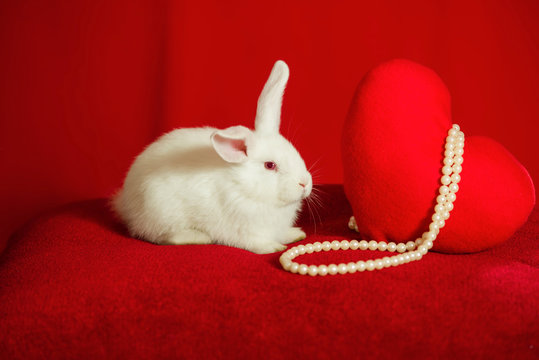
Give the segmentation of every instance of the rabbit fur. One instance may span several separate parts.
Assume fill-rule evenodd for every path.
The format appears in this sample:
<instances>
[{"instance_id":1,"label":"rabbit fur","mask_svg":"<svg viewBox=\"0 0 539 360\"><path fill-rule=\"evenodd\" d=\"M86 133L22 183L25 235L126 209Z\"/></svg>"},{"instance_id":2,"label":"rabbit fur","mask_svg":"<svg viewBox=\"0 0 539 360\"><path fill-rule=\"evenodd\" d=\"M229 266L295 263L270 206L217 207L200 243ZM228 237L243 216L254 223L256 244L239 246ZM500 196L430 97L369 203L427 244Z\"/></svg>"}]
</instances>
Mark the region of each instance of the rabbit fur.
<instances>
[{"instance_id":1,"label":"rabbit fur","mask_svg":"<svg viewBox=\"0 0 539 360\"><path fill-rule=\"evenodd\" d=\"M176 129L162 136L148 147L137 157L129 170L122 187L114 197L112 202L113 208L126 225L131 235L156 244L221 244L241 248L260 254L285 250L287 244L305 237L305 233L294 225L304 199L310 195L312 188L312 178L297 150L279 132L282 98L289 75L288 66L282 61L277 61L258 99L254 131L242 126L235 126L223 129L209 127Z\"/></svg>"}]
</instances>

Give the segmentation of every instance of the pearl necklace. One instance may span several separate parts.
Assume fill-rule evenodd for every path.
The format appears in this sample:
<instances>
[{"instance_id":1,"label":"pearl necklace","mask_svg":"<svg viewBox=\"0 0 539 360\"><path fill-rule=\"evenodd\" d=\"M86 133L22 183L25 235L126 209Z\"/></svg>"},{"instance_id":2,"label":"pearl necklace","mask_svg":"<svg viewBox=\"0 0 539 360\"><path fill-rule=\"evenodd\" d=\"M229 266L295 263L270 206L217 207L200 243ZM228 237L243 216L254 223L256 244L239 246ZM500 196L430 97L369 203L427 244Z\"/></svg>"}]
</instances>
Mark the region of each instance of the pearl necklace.
<instances>
[{"instance_id":1,"label":"pearl necklace","mask_svg":"<svg viewBox=\"0 0 539 360\"><path fill-rule=\"evenodd\" d=\"M378 270L392 266L396 266L421 259L433 247L433 243L449 216L454 207L453 203L456 199L456 194L459 189L458 183L460 183L463 159L464 134L455 123L449 131L446 140L441 180L441 184L434 209L434 213L431 217L432 221L429 226L429 230L423 233L421 238L406 243L382 242L362 240L350 240L317 242L293 247L284 252L280 258L280 263L285 270L302 275L320 276L341 274ZM337 264L323 265L312 265L302 264L292 261L298 256L315 252L335 250L363 250L397 252L401 254L372 260ZM355 219L352 215L348 225L351 229L358 231Z\"/></svg>"}]
</instances>

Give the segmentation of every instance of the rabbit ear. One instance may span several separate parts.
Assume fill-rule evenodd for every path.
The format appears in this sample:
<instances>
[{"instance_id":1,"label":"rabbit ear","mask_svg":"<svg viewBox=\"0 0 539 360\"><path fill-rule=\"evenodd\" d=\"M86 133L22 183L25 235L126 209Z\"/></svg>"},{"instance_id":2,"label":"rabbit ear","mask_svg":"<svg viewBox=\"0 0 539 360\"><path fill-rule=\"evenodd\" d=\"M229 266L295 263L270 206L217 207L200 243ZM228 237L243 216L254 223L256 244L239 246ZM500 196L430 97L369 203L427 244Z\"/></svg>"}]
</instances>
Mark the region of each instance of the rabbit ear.
<instances>
[{"instance_id":1,"label":"rabbit ear","mask_svg":"<svg viewBox=\"0 0 539 360\"><path fill-rule=\"evenodd\" d=\"M289 76L289 69L287 65L284 61L278 60L274 65L270 75L259 97L257 107L257 112L255 120L255 131L262 133L279 133L279 129L281 118L281 113L282 99Z\"/></svg>"},{"instance_id":2,"label":"rabbit ear","mask_svg":"<svg viewBox=\"0 0 539 360\"><path fill-rule=\"evenodd\" d=\"M252 132L248 128L241 126L236 126L221 130L216 130L211 136L212 145L219 156L228 162L235 163L240 163L247 160L247 142L252 138Z\"/></svg>"}]
</instances>

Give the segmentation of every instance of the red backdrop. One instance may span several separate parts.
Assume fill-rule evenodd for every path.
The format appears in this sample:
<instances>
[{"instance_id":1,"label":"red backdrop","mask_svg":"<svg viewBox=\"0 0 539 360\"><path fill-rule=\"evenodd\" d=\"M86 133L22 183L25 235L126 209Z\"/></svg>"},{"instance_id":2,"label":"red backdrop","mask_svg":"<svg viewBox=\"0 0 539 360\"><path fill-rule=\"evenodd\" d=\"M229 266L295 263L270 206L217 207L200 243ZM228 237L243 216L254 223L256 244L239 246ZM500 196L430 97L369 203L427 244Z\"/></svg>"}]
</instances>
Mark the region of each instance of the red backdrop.
<instances>
[{"instance_id":1,"label":"red backdrop","mask_svg":"<svg viewBox=\"0 0 539 360\"><path fill-rule=\"evenodd\" d=\"M10 233L28 218L45 209L79 199L108 196L118 187L134 156L159 135L175 127L206 125L221 127L237 124L252 125L258 95L275 59L287 60L292 72L284 103L282 132L293 140L309 165L315 163L318 183L340 183L342 178L339 144L342 124L355 87L367 70L380 62L397 57L409 58L432 68L440 74L452 93L454 118L468 135L489 135L506 146L528 169L537 185L539 177L537 154L539 60L539 1L519 1L369 1L234 1L46 1L4 1L0 6L0 149L0 165L2 169L0 249Z\"/></svg>"}]
</instances>

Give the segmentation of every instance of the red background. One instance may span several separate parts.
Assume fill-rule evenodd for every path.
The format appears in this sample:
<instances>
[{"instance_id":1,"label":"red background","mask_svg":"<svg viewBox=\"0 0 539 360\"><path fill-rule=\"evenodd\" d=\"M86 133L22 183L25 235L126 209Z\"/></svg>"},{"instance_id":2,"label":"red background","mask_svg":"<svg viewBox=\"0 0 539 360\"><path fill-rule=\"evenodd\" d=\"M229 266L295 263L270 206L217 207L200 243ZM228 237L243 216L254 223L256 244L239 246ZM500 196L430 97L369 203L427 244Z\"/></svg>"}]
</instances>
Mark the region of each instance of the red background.
<instances>
[{"instance_id":1,"label":"red background","mask_svg":"<svg viewBox=\"0 0 539 360\"><path fill-rule=\"evenodd\" d=\"M343 181L339 142L342 124L357 83L368 70L380 62L397 57L409 58L434 69L443 79L452 94L454 119L468 135L489 135L504 145L525 165L537 185L539 177L536 142L539 114L539 3L535 1L383 1L375 2L351 1L329 2L303 1L51 1L10 1L0 3L0 165L2 170L0 250L10 233L28 218L45 209L74 200L108 196L119 186L134 156L159 135L175 127L209 125L224 127L237 124L252 125L258 95L275 59L287 60L292 72L284 103L282 132L293 140L309 165L315 164L317 183L339 183Z\"/></svg>"}]
</instances>

